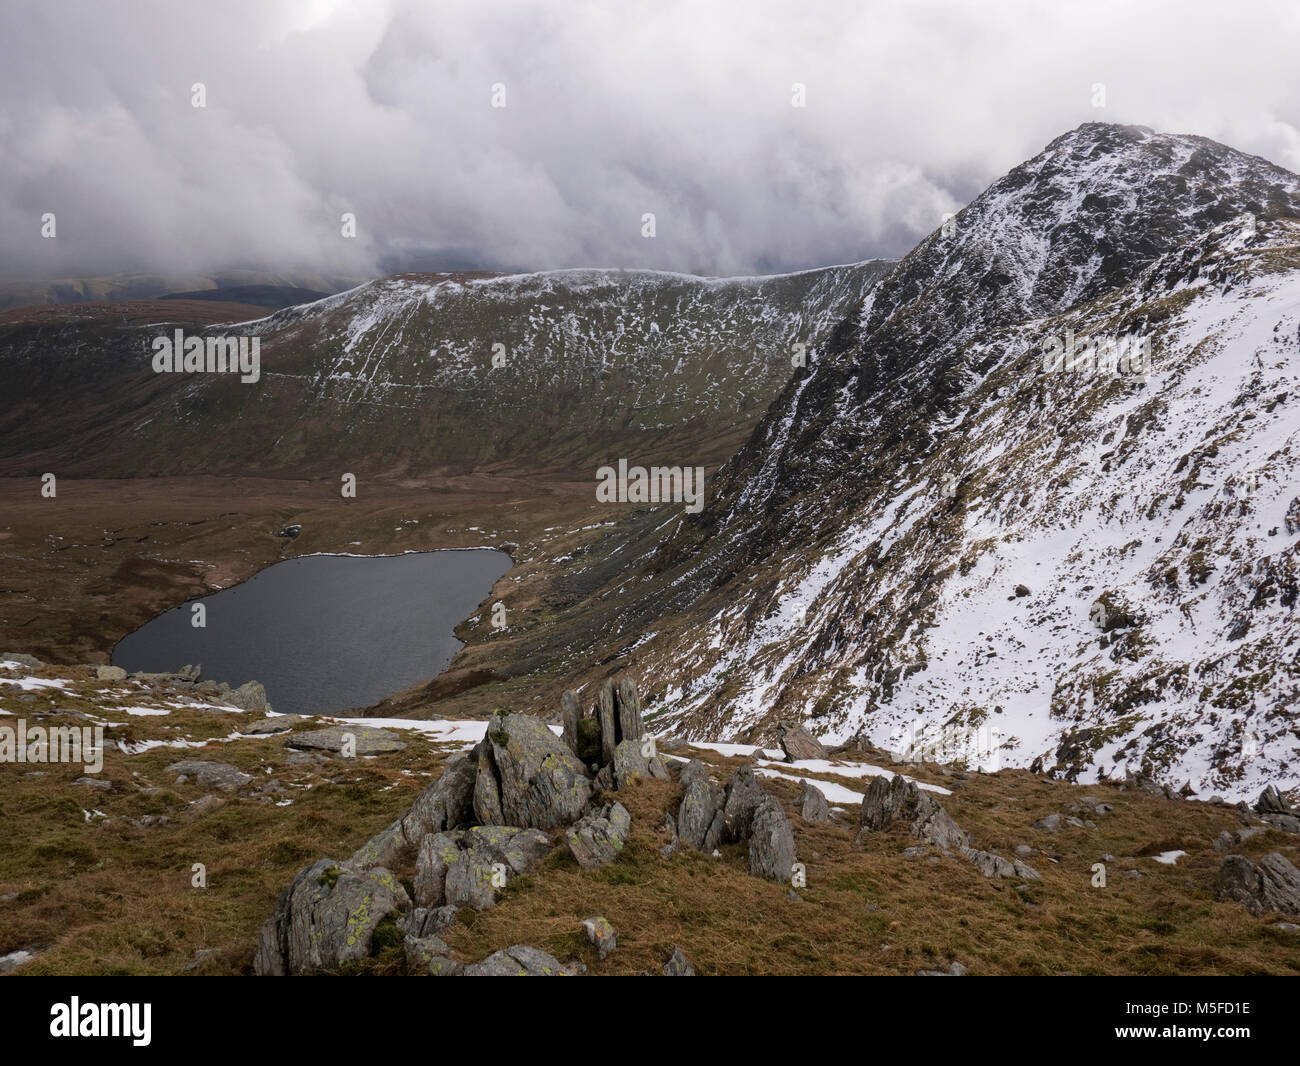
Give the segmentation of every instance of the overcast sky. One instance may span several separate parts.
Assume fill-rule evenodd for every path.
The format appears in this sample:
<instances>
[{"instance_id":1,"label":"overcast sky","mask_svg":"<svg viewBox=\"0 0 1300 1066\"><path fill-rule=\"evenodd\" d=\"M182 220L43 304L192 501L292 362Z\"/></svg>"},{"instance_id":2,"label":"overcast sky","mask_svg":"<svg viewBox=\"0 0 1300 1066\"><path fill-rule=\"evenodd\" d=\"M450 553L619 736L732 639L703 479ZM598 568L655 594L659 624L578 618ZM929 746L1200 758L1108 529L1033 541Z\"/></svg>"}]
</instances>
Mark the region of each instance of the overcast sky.
<instances>
[{"instance_id":1,"label":"overcast sky","mask_svg":"<svg viewBox=\"0 0 1300 1066\"><path fill-rule=\"evenodd\" d=\"M640 266L713 274L762 273L900 254L999 175L1081 121L1106 120L1204 134L1300 172L1300 3L1202 2L811 2L790 0L607 2L250 0L246 2L6 0L0 10L0 276L9 279L243 267L369 275L412 263L528 269L570 266ZM56 213L57 237L41 238L43 213ZM339 234L343 212L356 215L356 238ZM795 82L806 85L806 108L791 106ZM205 85L207 107L191 106L195 82ZM656 237L641 236L646 212L656 215ZM1093 107L1094 83L1105 84L1105 107ZM505 108L491 106L497 83L505 85Z\"/></svg>"}]
</instances>

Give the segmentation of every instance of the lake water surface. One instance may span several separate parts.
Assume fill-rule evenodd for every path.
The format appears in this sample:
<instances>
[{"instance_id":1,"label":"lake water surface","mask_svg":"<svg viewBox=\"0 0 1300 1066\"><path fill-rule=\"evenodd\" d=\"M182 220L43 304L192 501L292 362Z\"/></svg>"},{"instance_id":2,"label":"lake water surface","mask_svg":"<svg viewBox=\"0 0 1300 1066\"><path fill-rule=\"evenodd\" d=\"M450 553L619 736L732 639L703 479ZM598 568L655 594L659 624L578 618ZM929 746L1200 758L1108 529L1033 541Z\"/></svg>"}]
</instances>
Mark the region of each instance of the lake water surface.
<instances>
[{"instance_id":1,"label":"lake water surface","mask_svg":"<svg viewBox=\"0 0 1300 1066\"><path fill-rule=\"evenodd\" d=\"M329 713L364 707L409 686L438 675L462 646L451 630L487 597L494 582L513 565L506 554L490 549L445 550L378 557L312 555L279 562L238 585L169 610L117 643L111 662L129 671L170 672L186 664L202 665L202 678L237 685L252 679L263 683L273 710L284 713ZM195 628L191 623L193 602L206 606L206 628Z\"/></svg>"}]
</instances>

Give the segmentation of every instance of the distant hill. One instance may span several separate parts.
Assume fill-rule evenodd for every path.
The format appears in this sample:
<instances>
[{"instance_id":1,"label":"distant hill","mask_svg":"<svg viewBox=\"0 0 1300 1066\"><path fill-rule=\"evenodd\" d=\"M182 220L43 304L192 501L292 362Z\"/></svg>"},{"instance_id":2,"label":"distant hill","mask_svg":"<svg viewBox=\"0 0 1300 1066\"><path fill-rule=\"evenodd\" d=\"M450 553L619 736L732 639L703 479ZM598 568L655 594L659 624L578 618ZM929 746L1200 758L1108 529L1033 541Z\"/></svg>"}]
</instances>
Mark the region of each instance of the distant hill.
<instances>
[{"instance_id":1,"label":"distant hill","mask_svg":"<svg viewBox=\"0 0 1300 1066\"><path fill-rule=\"evenodd\" d=\"M158 297L164 300L202 300L244 304L277 310L294 305L315 302L334 293L300 287L263 284L254 284L170 293Z\"/></svg>"}]
</instances>

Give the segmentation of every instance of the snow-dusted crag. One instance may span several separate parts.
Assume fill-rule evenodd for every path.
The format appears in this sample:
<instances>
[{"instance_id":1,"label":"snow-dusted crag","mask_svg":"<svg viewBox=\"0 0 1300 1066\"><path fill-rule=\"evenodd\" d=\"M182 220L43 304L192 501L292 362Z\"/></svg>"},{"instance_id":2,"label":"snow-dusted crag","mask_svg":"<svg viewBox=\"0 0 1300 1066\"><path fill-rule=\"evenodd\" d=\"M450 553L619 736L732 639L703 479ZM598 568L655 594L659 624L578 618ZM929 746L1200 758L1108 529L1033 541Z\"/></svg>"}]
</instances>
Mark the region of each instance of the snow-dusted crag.
<instances>
[{"instance_id":1,"label":"snow-dusted crag","mask_svg":"<svg viewBox=\"0 0 1300 1066\"><path fill-rule=\"evenodd\" d=\"M722 475L703 515L685 517L643 581L659 615L637 654L668 710L655 728L754 739L784 716L807 718L816 732L1004 764L1037 765L1083 779L1140 771L1200 790L1246 797L1267 782L1300 783L1300 617L1296 610L1300 524L1300 177L1200 137L1159 135L1143 128L1085 124L997 182L896 266L788 387ZM1053 369L1054 338L1127 338L1150 346L1149 374L1089 368Z\"/></svg>"}]
</instances>

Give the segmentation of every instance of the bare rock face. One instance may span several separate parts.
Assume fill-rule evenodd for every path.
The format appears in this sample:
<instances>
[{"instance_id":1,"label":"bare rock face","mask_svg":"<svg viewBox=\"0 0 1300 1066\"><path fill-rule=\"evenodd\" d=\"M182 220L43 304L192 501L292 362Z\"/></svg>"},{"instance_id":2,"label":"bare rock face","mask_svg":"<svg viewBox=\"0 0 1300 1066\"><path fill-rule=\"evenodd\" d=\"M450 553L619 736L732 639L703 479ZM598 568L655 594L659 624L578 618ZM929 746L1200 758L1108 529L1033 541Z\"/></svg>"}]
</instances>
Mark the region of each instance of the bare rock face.
<instances>
[{"instance_id":1,"label":"bare rock face","mask_svg":"<svg viewBox=\"0 0 1300 1066\"><path fill-rule=\"evenodd\" d=\"M1219 871L1216 897L1221 900L1232 900L1240 903L1256 916L1270 912L1300 915L1300 871L1279 853L1270 853L1262 858L1258 864L1241 855L1228 855Z\"/></svg>"},{"instance_id":2,"label":"bare rock face","mask_svg":"<svg viewBox=\"0 0 1300 1066\"><path fill-rule=\"evenodd\" d=\"M528 828L550 829L569 824L579 818L590 794L590 784L581 761L538 718L523 714L495 715L490 721L486 741L479 746L480 757L475 792L475 807L481 824L503 824ZM499 793L499 813L492 794L494 784ZM485 803L479 804L480 790L485 796Z\"/></svg>"},{"instance_id":3,"label":"bare rock face","mask_svg":"<svg viewBox=\"0 0 1300 1066\"><path fill-rule=\"evenodd\" d=\"M604 807L599 813L583 817L574 823L566 832L565 839L574 857L583 868L597 868L613 861L625 845L631 826L630 814L619 802Z\"/></svg>"},{"instance_id":4,"label":"bare rock face","mask_svg":"<svg viewBox=\"0 0 1300 1066\"><path fill-rule=\"evenodd\" d=\"M272 916L262 927L253 967L258 975L299 975L335 970L345 962L361 960L370 954L373 931L387 916L409 912L411 904L406 892L388 870L380 868L364 871L325 857L301 871L277 900Z\"/></svg>"},{"instance_id":5,"label":"bare rock face","mask_svg":"<svg viewBox=\"0 0 1300 1066\"><path fill-rule=\"evenodd\" d=\"M753 813L750 826L749 847L749 870L752 875L779 881L789 881L796 860L795 845L792 827L780 802L771 796L765 796Z\"/></svg>"},{"instance_id":6,"label":"bare rock face","mask_svg":"<svg viewBox=\"0 0 1300 1066\"><path fill-rule=\"evenodd\" d=\"M829 806L825 796L817 787L804 780L799 800L800 813L804 820L810 822L828 822L830 818Z\"/></svg>"},{"instance_id":7,"label":"bare rock face","mask_svg":"<svg viewBox=\"0 0 1300 1066\"><path fill-rule=\"evenodd\" d=\"M785 754L787 763L801 760L823 760L828 758L828 752L816 737L801 725L793 723L780 723L777 728L778 741Z\"/></svg>"}]
</instances>

